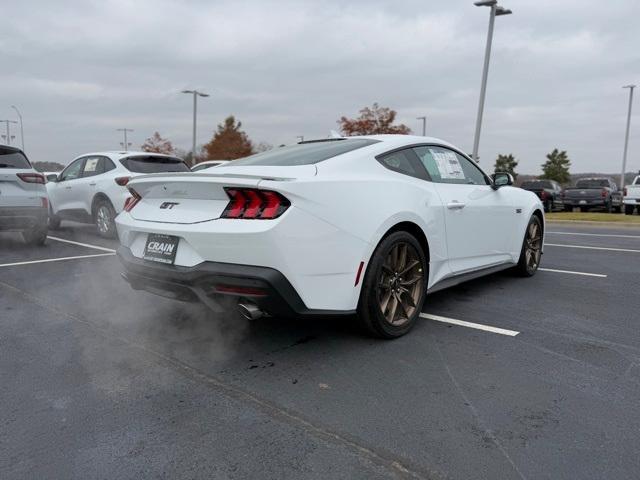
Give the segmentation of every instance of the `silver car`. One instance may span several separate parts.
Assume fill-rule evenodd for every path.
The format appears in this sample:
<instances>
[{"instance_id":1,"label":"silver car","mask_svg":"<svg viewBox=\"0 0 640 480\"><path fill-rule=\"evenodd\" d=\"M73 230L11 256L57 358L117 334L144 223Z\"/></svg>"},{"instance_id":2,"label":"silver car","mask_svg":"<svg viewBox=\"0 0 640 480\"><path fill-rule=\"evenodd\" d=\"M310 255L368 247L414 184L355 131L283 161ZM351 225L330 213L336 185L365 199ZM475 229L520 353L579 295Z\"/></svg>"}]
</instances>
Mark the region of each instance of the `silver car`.
<instances>
[{"instance_id":1,"label":"silver car","mask_svg":"<svg viewBox=\"0 0 640 480\"><path fill-rule=\"evenodd\" d=\"M0 145L0 231L19 231L27 243L37 245L43 245L47 237L48 209L48 201L44 175L34 170L24 153L18 148Z\"/></svg>"}]
</instances>

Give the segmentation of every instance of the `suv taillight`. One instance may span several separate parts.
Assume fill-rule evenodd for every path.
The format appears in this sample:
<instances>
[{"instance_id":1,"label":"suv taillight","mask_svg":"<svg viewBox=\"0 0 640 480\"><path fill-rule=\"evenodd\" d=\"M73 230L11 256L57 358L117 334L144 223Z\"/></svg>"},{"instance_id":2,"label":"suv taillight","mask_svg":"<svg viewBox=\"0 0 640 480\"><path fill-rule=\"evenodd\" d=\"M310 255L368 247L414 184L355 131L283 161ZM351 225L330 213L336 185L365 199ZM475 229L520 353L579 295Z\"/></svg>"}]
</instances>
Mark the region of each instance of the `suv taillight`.
<instances>
[{"instance_id":1,"label":"suv taillight","mask_svg":"<svg viewBox=\"0 0 640 480\"><path fill-rule=\"evenodd\" d=\"M131 194L131 196L126 199L125 202L124 207L124 211L129 212L134 208L141 199L141 197L136 191L131 188L129 188L129 190Z\"/></svg>"},{"instance_id":2,"label":"suv taillight","mask_svg":"<svg viewBox=\"0 0 640 480\"><path fill-rule=\"evenodd\" d=\"M627 189L625 186L623 189L623 196L627 196Z\"/></svg>"},{"instance_id":3,"label":"suv taillight","mask_svg":"<svg viewBox=\"0 0 640 480\"><path fill-rule=\"evenodd\" d=\"M126 176L127 177L119 177L115 178L115 182L119 185L122 186L126 186L130 180L130 177Z\"/></svg>"},{"instance_id":4,"label":"suv taillight","mask_svg":"<svg viewBox=\"0 0 640 480\"><path fill-rule=\"evenodd\" d=\"M544 200L545 200L548 194L547 193L545 190L542 190L540 196L541 199Z\"/></svg>"},{"instance_id":5,"label":"suv taillight","mask_svg":"<svg viewBox=\"0 0 640 480\"><path fill-rule=\"evenodd\" d=\"M606 189L602 189L601 193L601 197L604 198L606 198L608 193Z\"/></svg>"},{"instance_id":6,"label":"suv taillight","mask_svg":"<svg viewBox=\"0 0 640 480\"><path fill-rule=\"evenodd\" d=\"M45 180L44 175L43 175L39 173L19 173L15 174L24 182L27 183L44 184Z\"/></svg>"},{"instance_id":7,"label":"suv taillight","mask_svg":"<svg viewBox=\"0 0 640 480\"><path fill-rule=\"evenodd\" d=\"M278 217L284 213L290 205L289 200L279 193L274 191L247 188L225 187L225 191L229 197L230 201L223 212L220 218L239 219L273 219Z\"/></svg>"}]
</instances>

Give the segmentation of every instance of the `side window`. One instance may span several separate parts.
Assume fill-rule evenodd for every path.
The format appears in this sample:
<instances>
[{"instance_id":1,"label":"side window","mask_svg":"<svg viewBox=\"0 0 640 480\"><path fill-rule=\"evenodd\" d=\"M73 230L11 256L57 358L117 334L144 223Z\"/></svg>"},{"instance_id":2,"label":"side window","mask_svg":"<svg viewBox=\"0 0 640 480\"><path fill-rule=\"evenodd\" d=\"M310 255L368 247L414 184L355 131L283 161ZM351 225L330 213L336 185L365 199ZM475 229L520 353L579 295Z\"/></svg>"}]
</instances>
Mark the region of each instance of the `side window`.
<instances>
[{"instance_id":1,"label":"side window","mask_svg":"<svg viewBox=\"0 0 640 480\"><path fill-rule=\"evenodd\" d=\"M80 177L83 164L85 159L81 158L76 160L64 169L60 176L60 181L64 181L76 179Z\"/></svg>"},{"instance_id":2,"label":"side window","mask_svg":"<svg viewBox=\"0 0 640 480\"><path fill-rule=\"evenodd\" d=\"M85 162L82 175L83 178L94 176L103 173L102 168L103 164L102 157L95 156L97 157L88 157Z\"/></svg>"},{"instance_id":3,"label":"side window","mask_svg":"<svg viewBox=\"0 0 640 480\"><path fill-rule=\"evenodd\" d=\"M482 185L489 185L490 182L480 169L471 161L465 157L451 150L437 146L421 146L413 149L429 174L433 182L440 183L459 184Z\"/></svg>"},{"instance_id":4,"label":"side window","mask_svg":"<svg viewBox=\"0 0 640 480\"><path fill-rule=\"evenodd\" d=\"M103 163L103 173L108 172L116 168L116 167L112 160L107 157L102 157Z\"/></svg>"},{"instance_id":5,"label":"side window","mask_svg":"<svg viewBox=\"0 0 640 480\"><path fill-rule=\"evenodd\" d=\"M418 165L416 165L414 157L410 149L404 149L377 157L378 161L387 168L393 171L415 177L422 178L424 177L418 169Z\"/></svg>"}]
</instances>

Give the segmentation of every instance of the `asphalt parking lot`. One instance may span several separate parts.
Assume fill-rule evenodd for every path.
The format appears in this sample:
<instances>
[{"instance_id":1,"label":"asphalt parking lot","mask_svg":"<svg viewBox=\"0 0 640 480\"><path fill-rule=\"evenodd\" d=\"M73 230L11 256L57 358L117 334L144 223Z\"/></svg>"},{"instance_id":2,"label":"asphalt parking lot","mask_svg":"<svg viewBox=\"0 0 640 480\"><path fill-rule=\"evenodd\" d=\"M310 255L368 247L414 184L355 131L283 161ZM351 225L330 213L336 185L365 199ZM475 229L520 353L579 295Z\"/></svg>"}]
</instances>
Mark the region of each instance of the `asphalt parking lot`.
<instances>
[{"instance_id":1,"label":"asphalt parking lot","mask_svg":"<svg viewBox=\"0 0 640 480\"><path fill-rule=\"evenodd\" d=\"M111 251L117 243L99 239L89 227L63 228L42 248L26 247L17 236L0 235L0 478L431 478L540 479L638 478L640 467L640 229L548 224L543 269L535 277L525 280L504 272L428 296L424 318L410 334L393 342L368 339L345 320L301 321L268 318L249 323L234 315L212 314L200 306L178 303L133 290L119 277L120 265Z\"/></svg>"}]
</instances>

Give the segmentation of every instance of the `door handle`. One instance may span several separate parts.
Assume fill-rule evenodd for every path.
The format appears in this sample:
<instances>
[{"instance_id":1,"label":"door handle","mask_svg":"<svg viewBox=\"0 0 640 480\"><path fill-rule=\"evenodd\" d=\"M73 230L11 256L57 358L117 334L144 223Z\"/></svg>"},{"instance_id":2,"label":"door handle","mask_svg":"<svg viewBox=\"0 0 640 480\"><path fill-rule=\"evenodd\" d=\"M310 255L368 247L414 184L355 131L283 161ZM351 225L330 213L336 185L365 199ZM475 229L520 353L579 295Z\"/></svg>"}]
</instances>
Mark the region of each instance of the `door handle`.
<instances>
[{"instance_id":1,"label":"door handle","mask_svg":"<svg viewBox=\"0 0 640 480\"><path fill-rule=\"evenodd\" d=\"M96 186L96 182L91 182L93 183L89 183L90 186Z\"/></svg>"},{"instance_id":2,"label":"door handle","mask_svg":"<svg viewBox=\"0 0 640 480\"><path fill-rule=\"evenodd\" d=\"M66 186L65 189L70 190L73 188L70 186Z\"/></svg>"},{"instance_id":3,"label":"door handle","mask_svg":"<svg viewBox=\"0 0 640 480\"><path fill-rule=\"evenodd\" d=\"M461 202L455 201L453 201L447 204L447 208L453 210L458 210L464 208L466 204Z\"/></svg>"}]
</instances>

